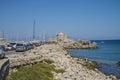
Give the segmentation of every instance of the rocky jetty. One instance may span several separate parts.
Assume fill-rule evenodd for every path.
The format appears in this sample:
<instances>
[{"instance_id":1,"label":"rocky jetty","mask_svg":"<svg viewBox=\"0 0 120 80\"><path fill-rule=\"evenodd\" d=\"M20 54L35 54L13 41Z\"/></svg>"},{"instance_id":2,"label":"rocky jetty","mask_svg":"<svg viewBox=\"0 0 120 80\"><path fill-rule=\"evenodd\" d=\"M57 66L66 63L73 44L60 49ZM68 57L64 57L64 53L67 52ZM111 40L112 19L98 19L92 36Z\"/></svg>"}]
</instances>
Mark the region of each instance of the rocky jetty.
<instances>
[{"instance_id":1,"label":"rocky jetty","mask_svg":"<svg viewBox=\"0 0 120 80\"><path fill-rule=\"evenodd\" d=\"M69 45L64 44L64 46L63 47L67 49L95 49L99 47L97 45L96 42L91 43L90 41L75 41L73 44Z\"/></svg>"},{"instance_id":2,"label":"rocky jetty","mask_svg":"<svg viewBox=\"0 0 120 80\"><path fill-rule=\"evenodd\" d=\"M116 80L118 79L114 76L107 76L95 68L88 68L90 67L86 65L90 64L89 65L93 64L92 62L87 59L80 59L73 57L71 57L67 51L62 47L57 44L56 45L54 44L46 44L48 45L44 45L37 48L33 50L29 51L28 52L18 56L14 56L11 58L10 59L10 68L14 70L15 67L17 67L25 65L29 65L34 64L41 61L45 59L49 59L54 61L53 65L55 65L56 69L62 69L66 71L62 73L58 73L54 72L53 73L56 79L61 80ZM95 64L97 64L96 62Z\"/></svg>"},{"instance_id":3,"label":"rocky jetty","mask_svg":"<svg viewBox=\"0 0 120 80\"><path fill-rule=\"evenodd\" d=\"M68 37L67 35L62 33L63 32L61 32L57 34L57 38L53 38L52 40L52 38L47 40L50 42L54 42L67 49L95 49L99 47L97 45L96 42L91 43L90 41L82 40L76 41L69 38Z\"/></svg>"}]
</instances>

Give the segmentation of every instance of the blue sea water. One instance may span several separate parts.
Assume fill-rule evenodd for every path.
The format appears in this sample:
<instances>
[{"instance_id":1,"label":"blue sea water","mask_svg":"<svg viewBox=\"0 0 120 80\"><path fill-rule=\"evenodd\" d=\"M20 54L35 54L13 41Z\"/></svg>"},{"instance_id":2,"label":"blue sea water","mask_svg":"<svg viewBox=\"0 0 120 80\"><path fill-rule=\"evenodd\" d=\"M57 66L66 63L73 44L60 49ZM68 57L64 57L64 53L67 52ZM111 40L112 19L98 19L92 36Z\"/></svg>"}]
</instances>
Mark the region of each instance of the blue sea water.
<instances>
[{"instance_id":1,"label":"blue sea water","mask_svg":"<svg viewBox=\"0 0 120 80\"><path fill-rule=\"evenodd\" d=\"M101 63L102 63L98 68L98 69L107 75L112 75L116 76L120 78L120 68L117 64L118 61L120 61L120 40L106 40L102 41L104 40L100 41L102 40L96 40L98 41L94 41L98 44L99 48L98 49L88 50L90 49L76 50L69 50L70 53L75 55L76 57L81 58L86 58L86 56L89 60L93 61L97 61Z\"/></svg>"}]
</instances>

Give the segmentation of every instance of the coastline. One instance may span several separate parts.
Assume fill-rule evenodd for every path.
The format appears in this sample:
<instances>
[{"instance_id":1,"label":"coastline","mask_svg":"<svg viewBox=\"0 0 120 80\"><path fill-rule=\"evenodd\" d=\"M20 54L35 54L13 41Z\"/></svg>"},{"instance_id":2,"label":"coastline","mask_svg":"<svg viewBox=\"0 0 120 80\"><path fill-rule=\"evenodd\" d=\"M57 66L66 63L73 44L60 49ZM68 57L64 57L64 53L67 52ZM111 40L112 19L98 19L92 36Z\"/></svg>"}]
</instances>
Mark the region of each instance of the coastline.
<instances>
[{"instance_id":1,"label":"coastline","mask_svg":"<svg viewBox=\"0 0 120 80\"><path fill-rule=\"evenodd\" d=\"M83 58L87 57L89 60L93 61L97 61L101 63L101 65L96 68L107 75L113 75L117 77L118 78L120 78L120 68L118 64L117 64L120 60L120 56L119 58L120 54L119 50L120 44L120 40L104 40L103 39L104 43L101 43L101 40L97 40L95 41L95 40L91 42L96 42L99 47L98 49L92 50L88 49L84 50L83 49L79 50L69 50L71 54L72 54L79 58Z\"/></svg>"},{"instance_id":2,"label":"coastline","mask_svg":"<svg viewBox=\"0 0 120 80\"><path fill-rule=\"evenodd\" d=\"M35 64L39 62L44 59L49 59L54 61L53 65L55 65L56 69L63 69L66 71L63 73L57 73L53 72L54 75L56 79L65 80L119 80L116 77L111 75L112 76L107 76L101 72L97 69L95 67L94 71L93 69L89 69L85 64L87 62L92 63L91 61L82 59L79 59L75 57L71 57L67 51L62 47L58 45L52 44L46 44L48 45L44 45L37 48L28 52L25 54L20 56L16 56L12 58L10 58L10 65L11 71L12 71L16 72L18 67L24 66L27 65Z\"/></svg>"}]
</instances>

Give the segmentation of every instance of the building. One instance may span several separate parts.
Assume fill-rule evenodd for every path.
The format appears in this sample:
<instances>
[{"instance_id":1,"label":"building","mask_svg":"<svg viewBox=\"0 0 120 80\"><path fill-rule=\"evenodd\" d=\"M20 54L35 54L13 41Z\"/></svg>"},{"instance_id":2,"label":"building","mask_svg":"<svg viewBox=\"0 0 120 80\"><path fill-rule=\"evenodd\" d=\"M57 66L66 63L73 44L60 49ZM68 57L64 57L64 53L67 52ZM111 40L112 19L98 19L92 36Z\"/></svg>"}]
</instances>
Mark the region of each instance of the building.
<instances>
[{"instance_id":1,"label":"building","mask_svg":"<svg viewBox=\"0 0 120 80\"><path fill-rule=\"evenodd\" d=\"M63 32L61 32L57 34L57 41L59 42L63 42L66 38L67 40L67 35L62 33Z\"/></svg>"}]
</instances>

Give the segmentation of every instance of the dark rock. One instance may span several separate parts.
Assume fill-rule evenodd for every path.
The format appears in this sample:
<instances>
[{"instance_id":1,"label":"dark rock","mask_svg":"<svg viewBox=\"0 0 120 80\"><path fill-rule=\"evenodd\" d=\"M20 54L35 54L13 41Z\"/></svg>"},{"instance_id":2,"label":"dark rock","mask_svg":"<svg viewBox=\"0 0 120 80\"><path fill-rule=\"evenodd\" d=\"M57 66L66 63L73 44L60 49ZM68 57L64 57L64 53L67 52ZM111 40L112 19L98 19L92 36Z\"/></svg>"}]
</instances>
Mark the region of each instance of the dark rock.
<instances>
[{"instance_id":1,"label":"dark rock","mask_svg":"<svg viewBox=\"0 0 120 80\"><path fill-rule=\"evenodd\" d=\"M120 61L116 63L118 64L117 65L120 67Z\"/></svg>"},{"instance_id":2,"label":"dark rock","mask_svg":"<svg viewBox=\"0 0 120 80\"><path fill-rule=\"evenodd\" d=\"M87 61L85 64L85 65L88 69L92 69L95 70L98 65L99 67L100 63L99 62L93 61Z\"/></svg>"},{"instance_id":3,"label":"dark rock","mask_svg":"<svg viewBox=\"0 0 120 80\"><path fill-rule=\"evenodd\" d=\"M96 67L100 65L101 63L96 61L92 61L93 65Z\"/></svg>"}]
</instances>

